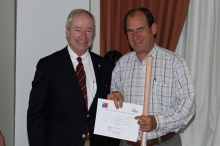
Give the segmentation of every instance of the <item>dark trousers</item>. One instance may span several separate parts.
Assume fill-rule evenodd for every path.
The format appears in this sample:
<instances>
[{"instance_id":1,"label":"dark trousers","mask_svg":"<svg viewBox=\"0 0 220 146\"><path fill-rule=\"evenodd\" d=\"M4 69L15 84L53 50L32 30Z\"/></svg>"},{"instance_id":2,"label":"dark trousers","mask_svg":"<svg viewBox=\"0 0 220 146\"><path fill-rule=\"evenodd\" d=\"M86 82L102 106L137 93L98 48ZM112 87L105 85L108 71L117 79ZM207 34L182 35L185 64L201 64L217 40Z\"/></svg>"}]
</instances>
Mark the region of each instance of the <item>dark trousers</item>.
<instances>
[{"instance_id":1,"label":"dark trousers","mask_svg":"<svg viewBox=\"0 0 220 146\"><path fill-rule=\"evenodd\" d=\"M108 146L119 146L120 142L120 139L110 138L108 138Z\"/></svg>"}]
</instances>

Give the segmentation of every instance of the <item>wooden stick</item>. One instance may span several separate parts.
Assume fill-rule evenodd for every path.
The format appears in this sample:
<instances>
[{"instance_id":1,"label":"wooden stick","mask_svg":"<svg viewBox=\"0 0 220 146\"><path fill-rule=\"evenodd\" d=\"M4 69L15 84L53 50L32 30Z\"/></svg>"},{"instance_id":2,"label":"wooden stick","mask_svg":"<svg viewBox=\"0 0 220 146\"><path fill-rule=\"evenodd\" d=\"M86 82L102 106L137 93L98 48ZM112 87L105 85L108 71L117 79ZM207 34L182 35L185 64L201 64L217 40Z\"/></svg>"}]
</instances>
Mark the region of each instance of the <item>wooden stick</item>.
<instances>
[{"instance_id":1,"label":"wooden stick","mask_svg":"<svg viewBox=\"0 0 220 146\"><path fill-rule=\"evenodd\" d=\"M149 108L150 96L151 78L152 66L152 56L148 56L147 59L146 68L145 83L144 101L143 115L146 116L148 116L149 112ZM142 132L141 137L141 146L146 146L146 132Z\"/></svg>"}]
</instances>

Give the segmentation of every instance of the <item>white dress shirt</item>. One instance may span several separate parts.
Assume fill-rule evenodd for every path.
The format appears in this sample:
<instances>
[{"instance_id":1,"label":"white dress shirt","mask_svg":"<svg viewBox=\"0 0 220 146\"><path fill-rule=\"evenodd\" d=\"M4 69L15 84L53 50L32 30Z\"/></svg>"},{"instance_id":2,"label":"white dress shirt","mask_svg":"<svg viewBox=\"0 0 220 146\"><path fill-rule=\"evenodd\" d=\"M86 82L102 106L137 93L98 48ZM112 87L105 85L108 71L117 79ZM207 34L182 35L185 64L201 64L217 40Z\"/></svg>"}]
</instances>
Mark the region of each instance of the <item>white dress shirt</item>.
<instances>
[{"instance_id":1,"label":"white dress shirt","mask_svg":"<svg viewBox=\"0 0 220 146\"><path fill-rule=\"evenodd\" d=\"M86 75L86 81L87 95L88 105L88 109L89 109L92 103L93 99L95 96L97 89L96 79L93 66L92 61L90 55L91 54L87 51L84 55L80 56L82 59L82 61ZM76 70L76 68L78 64L77 58L79 57L75 52L74 53L68 44L68 51L70 55L71 59L71 60L73 64L74 69Z\"/></svg>"}]
</instances>

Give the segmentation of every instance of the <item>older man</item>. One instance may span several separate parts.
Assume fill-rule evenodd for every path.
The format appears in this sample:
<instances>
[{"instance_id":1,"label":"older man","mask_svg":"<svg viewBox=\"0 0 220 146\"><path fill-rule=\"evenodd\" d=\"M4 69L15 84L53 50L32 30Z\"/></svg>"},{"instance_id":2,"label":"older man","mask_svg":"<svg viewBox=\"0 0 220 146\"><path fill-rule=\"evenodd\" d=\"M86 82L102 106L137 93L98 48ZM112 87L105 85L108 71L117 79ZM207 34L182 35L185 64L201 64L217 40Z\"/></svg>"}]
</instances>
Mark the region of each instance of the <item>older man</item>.
<instances>
[{"instance_id":1,"label":"older man","mask_svg":"<svg viewBox=\"0 0 220 146\"><path fill-rule=\"evenodd\" d=\"M89 48L92 46L95 34L95 21L93 15L87 11L82 9L78 9L71 11L67 19L66 26L66 36L68 44L65 48L53 54L41 59L38 63L34 79L32 83L32 89L30 94L29 105L27 116L28 137L30 146L85 146L85 141L90 140L90 146L103 146L107 145L107 138L93 134L96 112L98 98L106 98L110 90L111 75L114 65L115 64L89 51Z\"/></svg>"}]
</instances>

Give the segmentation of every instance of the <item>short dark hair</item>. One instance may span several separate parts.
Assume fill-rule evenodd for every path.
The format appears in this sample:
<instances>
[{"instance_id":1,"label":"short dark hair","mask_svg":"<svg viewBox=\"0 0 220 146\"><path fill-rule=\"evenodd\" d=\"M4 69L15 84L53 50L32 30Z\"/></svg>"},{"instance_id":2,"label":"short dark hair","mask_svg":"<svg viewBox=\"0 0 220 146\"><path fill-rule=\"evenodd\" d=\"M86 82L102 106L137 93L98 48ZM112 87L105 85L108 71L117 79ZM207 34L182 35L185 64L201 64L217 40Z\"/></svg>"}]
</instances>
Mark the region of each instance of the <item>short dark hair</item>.
<instances>
[{"instance_id":1,"label":"short dark hair","mask_svg":"<svg viewBox=\"0 0 220 146\"><path fill-rule=\"evenodd\" d=\"M128 12L124 18L124 29L126 33L127 31L127 19L128 17L132 17L136 12L143 12L141 13L145 14L148 26L151 27L154 22L154 17L149 9L145 8L135 8L137 9L133 9Z\"/></svg>"},{"instance_id":2,"label":"short dark hair","mask_svg":"<svg viewBox=\"0 0 220 146\"><path fill-rule=\"evenodd\" d=\"M122 54L118 51L114 50L110 50L112 51L107 52L104 57L105 58L111 61L116 63L119 59L121 56L122 58Z\"/></svg>"}]
</instances>

